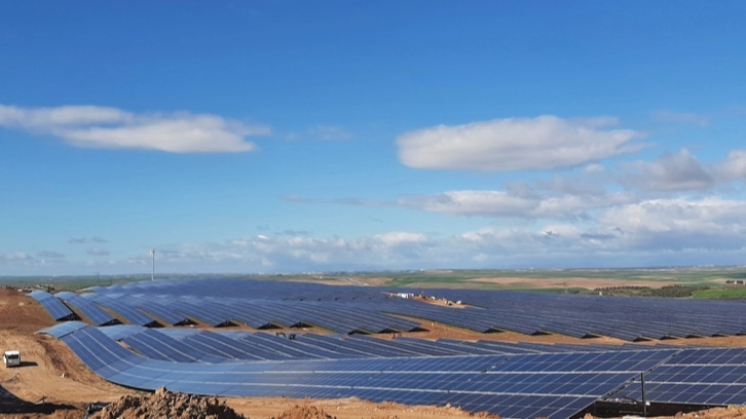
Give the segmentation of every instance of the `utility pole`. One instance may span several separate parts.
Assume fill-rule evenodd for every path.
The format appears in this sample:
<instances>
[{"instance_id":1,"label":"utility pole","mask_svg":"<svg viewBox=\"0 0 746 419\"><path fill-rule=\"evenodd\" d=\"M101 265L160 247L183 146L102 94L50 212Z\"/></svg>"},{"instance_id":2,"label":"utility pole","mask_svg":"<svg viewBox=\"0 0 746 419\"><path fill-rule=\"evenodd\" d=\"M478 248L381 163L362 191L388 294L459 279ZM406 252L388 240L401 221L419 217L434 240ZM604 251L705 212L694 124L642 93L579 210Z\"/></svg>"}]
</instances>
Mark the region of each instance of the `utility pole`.
<instances>
[{"instance_id":1,"label":"utility pole","mask_svg":"<svg viewBox=\"0 0 746 419\"><path fill-rule=\"evenodd\" d=\"M640 374L641 382L641 391L643 410L643 417L647 417L647 403L645 389L645 374L644 372Z\"/></svg>"},{"instance_id":2,"label":"utility pole","mask_svg":"<svg viewBox=\"0 0 746 419\"><path fill-rule=\"evenodd\" d=\"M154 281L155 263L155 258L156 250L153 248L151 248L150 251L152 258L152 266L151 281Z\"/></svg>"}]
</instances>

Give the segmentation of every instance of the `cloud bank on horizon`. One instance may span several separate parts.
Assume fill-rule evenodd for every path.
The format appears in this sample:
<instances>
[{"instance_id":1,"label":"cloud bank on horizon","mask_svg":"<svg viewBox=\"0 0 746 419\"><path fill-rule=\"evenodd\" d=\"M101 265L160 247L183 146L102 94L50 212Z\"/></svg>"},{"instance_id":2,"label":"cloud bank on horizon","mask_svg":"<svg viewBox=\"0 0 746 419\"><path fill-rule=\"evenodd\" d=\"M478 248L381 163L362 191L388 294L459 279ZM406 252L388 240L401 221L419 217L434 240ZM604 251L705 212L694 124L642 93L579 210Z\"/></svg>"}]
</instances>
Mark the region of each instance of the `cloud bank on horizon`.
<instances>
[{"instance_id":1,"label":"cloud bank on horizon","mask_svg":"<svg viewBox=\"0 0 746 419\"><path fill-rule=\"evenodd\" d=\"M0 275L148 273L151 247L156 247L158 272L276 272L453 268L554 268L743 264L746 251L746 141L743 72L746 60L734 54L746 40L746 30L735 17L744 6L724 3L705 12L686 1L676 11L643 2L628 5L631 21L613 19L620 7L588 1L577 4L591 20L558 5L472 3L447 5L423 17L417 7L384 2L359 13L326 5L310 8L301 2L235 6L234 10L184 5L165 26L132 33L127 23L160 15L156 6L114 12L99 8L77 27L78 16L57 6L38 13L23 5L0 5L0 14L33 16L0 25L23 41L10 45L0 63L9 73L0 82ZM46 25L54 35L21 36ZM642 38L636 33L639 27L656 28Z\"/></svg>"},{"instance_id":2,"label":"cloud bank on horizon","mask_svg":"<svg viewBox=\"0 0 746 419\"><path fill-rule=\"evenodd\" d=\"M617 121L606 117L573 122L547 115L538 117L502 119L450 127L441 125L403 133L396 138L401 164L419 169L477 171L534 171L552 173L554 169L584 165L570 175L561 173L531 182L506 183L501 190L454 190L425 195L403 194L388 203L347 199L322 201L300 197L285 198L297 205L322 204L400 208L449 216L501 220L521 220L522 228L486 227L450 235L405 231L393 231L355 238L314 238L306 231L287 231L245 238L230 238L221 243L172 244L159 251L159 262L172 266L223 266L261 271L285 271L289 265L305 271L349 269L431 266L470 267L488 265L532 264L538 254L544 254L549 266L580 255L612 267L617 260L648 260L661 251L680 258L678 264L693 260L723 262L740 253L746 231L746 201L709 196L692 196L687 193L704 191L746 179L746 150L730 150L724 160L705 166L687 149L665 153L650 161L638 160L620 161L616 172L599 163L623 153L632 157L645 146L628 142L643 135L632 130L596 131ZM67 106L22 112L10 124L7 115L0 123L35 131L40 127L100 124L122 121L121 111L112 108L85 106ZM46 250L35 255L18 252L0 254L0 265L52 266L63 269L70 262L64 253ZM97 244L86 249L87 254L98 258L111 256L104 246L106 238L70 238L67 244ZM142 268L148 260L141 255L109 263L123 271ZM209 139L205 145L188 151L218 151L221 145L211 147ZM162 144L137 148L164 150Z\"/></svg>"}]
</instances>

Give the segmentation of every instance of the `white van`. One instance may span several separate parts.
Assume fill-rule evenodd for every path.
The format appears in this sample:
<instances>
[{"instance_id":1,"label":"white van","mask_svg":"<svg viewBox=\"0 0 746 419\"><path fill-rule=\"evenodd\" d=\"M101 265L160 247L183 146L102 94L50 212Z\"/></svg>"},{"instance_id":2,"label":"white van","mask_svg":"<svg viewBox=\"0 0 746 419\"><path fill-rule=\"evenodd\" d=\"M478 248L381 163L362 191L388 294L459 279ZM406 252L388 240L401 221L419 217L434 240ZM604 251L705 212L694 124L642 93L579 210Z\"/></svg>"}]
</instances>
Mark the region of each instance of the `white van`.
<instances>
[{"instance_id":1,"label":"white van","mask_svg":"<svg viewBox=\"0 0 746 419\"><path fill-rule=\"evenodd\" d=\"M15 350L13 351L5 351L3 355L3 360L6 367L7 368L21 365L21 358L20 351Z\"/></svg>"}]
</instances>

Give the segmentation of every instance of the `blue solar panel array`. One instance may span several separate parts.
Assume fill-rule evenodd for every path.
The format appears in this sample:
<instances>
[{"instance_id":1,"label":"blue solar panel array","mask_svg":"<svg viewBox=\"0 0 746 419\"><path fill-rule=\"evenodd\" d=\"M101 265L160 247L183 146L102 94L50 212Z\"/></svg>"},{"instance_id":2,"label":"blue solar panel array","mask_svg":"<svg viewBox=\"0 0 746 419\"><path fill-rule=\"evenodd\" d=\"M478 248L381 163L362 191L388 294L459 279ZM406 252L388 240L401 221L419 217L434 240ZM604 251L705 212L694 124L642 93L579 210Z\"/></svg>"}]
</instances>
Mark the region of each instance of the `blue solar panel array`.
<instances>
[{"instance_id":1,"label":"blue solar panel array","mask_svg":"<svg viewBox=\"0 0 746 419\"><path fill-rule=\"evenodd\" d=\"M131 324L149 327L157 327L161 325L156 319L148 315L136 307L121 301L99 295L95 300L98 304L116 313L126 321ZM93 294L85 294L93 299Z\"/></svg>"},{"instance_id":2,"label":"blue solar panel array","mask_svg":"<svg viewBox=\"0 0 746 419\"><path fill-rule=\"evenodd\" d=\"M646 399L654 402L706 405L746 404L746 348L726 348L710 349L700 348L683 350L674 357L656 368L645 376L645 387ZM640 400L642 393L642 381L638 381L611 397L629 400Z\"/></svg>"},{"instance_id":3,"label":"blue solar panel array","mask_svg":"<svg viewBox=\"0 0 746 419\"><path fill-rule=\"evenodd\" d=\"M429 320L482 332L513 331L527 334L556 333L580 338L605 335L630 341L652 339L729 335L746 332L746 316L733 315L746 311L744 302L570 295L538 293L441 289L427 290L429 295L453 301L459 300L472 307L454 309L441 304L429 304L391 296L402 290L373 287L329 286L319 284L221 279L148 281L103 287L90 288L84 299L108 308L127 323L143 325L155 324L178 325L196 322L216 326L243 324L259 329L278 327L302 327L315 326L341 333L371 333L418 330L419 322L396 316L421 319L426 329ZM102 319L92 320L97 324L104 324Z\"/></svg>"},{"instance_id":4,"label":"blue solar panel array","mask_svg":"<svg viewBox=\"0 0 746 419\"><path fill-rule=\"evenodd\" d=\"M90 320L93 324L101 326L120 323L119 320L96 304L89 298L86 298L78 294L70 292L62 292L55 294L55 296L76 309L84 316Z\"/></svg>"},{"instance_id":5,"label":"blue solar panel array","mask_svg":"<svg viewBox=\"0 0 746 419\"><path fill-rule=\"evenodd\" d=\"M147 329L137 326L87 327L79 322L69 322L42 331L61 338L93 370L112 382L137 388L152 390L162 386L189 393L231 396L343 397L355 396L376 401L387 400L411 404L450 404L474 411L486 411L514 418L550 417L563 418L572 416L598 400L640 400L639 374L646 373L646 399L653 402L711 405L746 404L746 348L680 348L665 346L619 345L556 345L484 341L464 342L451 340L427 341L409 338L381 339L365 336L297 335L292 339L267 333L196 331L174 338L168 329ZM118 335L130 350L116 343Z\"/></svg>"},{"instance_id":6,"label":"blue solar panel array","mask_svg":"<svg viewBox=\"0 0 746 419\"><path fill-rule=\"evenodd\" d=\"M76 318L76 315L62 302L51 294L44 291L33 291L28 295L30 296L39 302L52 317L53 319L58 321L63 320L71 320Z\"/></svg>"},{"instance_id":7,"label":"blue solar panel array","mask_svg":"<svg viewBox=\"0 0 746 419\"><path fill-rule=\"evenodd\" d=\"M126 337L125 342L138 341L137 353L150 352L147 358L126 349L96 328L86 327L61 338L91 369L110 381L131 387L152 390L162 386L187 393L232 396L276 396L321 398L354 396L377 401L387 400L410 404L451 404L471 411L489 411L507 418L531 418L539 416L554 418L570 417L599 398L630 382L639 372L647 370L669 358L676 352L671 349L644 350L621 350L606 352L575 352L517 355L492 355L358 358L269 361L245 361L205 362L190 352L177 349L177 340L163 339L167 335L155 330L148 330ZM203 332L184 338L188 341L203 334L222 335L214 332Z\"/></svg>"},{"instance_id":8,"label":"blue solar panel array","mask_svg":"<svg viewBox=\"0 0 746 419\"><path fill-rule=\"evenodd\" d=\"M630 298L624 297L535 293L519 293L504 291L444 290L428 290L429 294L454 301L459 300L467 304L483 308L485 310L475 310L467 317L474 317L480 326L472 329L485 331L488 324L494 329L516 330L526 334L545 331L580 337L592 335L604 335L629 340L643 339L680 338L699 336L734 335L746 331L746 317L735 315L746 311L746 304L742 301L724 301L659 298Z\"/></svg>"},{"instance_id":9,"label":"blue solar panel array","mask_svg":"<svg viewBox=\"0 0 746 419\"><path fill-rule=\"evenodd\" d=\"M483 332L509 330L529 334L548 332L580 337L606 335L626 339L724 335L746 332L746 316L739 315L746 305L741 302L645 299L466 290L428 290L429 294L477 307L455 308L390 296L386 289L371 287L333 287L316 284L229 280L177 280L133 283L90 289L88 294L60 293L55 296L38 291L31 294L54 316L69 311L59 298L97 325L116 323L118 318L129 324L96 328L77 322L64 323L42 331L63 340L90 368L110 381L132 387L153 390L161 386L188 393L231 396L339 397L355 396L376 401L388 400L411 404L450 404L474 411L489 411L507 418L571 417L597 400L639 400L639 373L646 373L646 395L651 402L702 404L746 404L746 349L677 348L660 345L656 347L519 343L487 341L468 342L445 339L429 341L405 337L382 339L356 334L416 330L421 324L401 317L422 319L424 329L431 320ZM187 324L193 322L216 326L244 324L257 329L316 326L335 331L341 335L295 334L294 339L246 330L204 331L193 329L149 329L143 326Z\"/></svg>"},{"instance_id":10,"label":"blue solar panel array","mask_svg":"<svg viewBox=\"0 0 746 419\"><path fill-rule=\"evenodd\" d=\"M148 321L158 320L171 325L187 324L191 321L204 323L215 327L238 324L244 324L259 329L278 327L320 327L342 333L372 333L398 331L410 331L419 327L419 323L389 315L366 303L386 301L387 296L379 289L372 292L355 287L322 287L312 284L294 284L271 282L224 280L192 280L188 281L160 281L91 288L85 296L117 313L128 322L133 324L148 325ZM133 313L141 314L138 320Z\"/></svg>"}]
</instances>

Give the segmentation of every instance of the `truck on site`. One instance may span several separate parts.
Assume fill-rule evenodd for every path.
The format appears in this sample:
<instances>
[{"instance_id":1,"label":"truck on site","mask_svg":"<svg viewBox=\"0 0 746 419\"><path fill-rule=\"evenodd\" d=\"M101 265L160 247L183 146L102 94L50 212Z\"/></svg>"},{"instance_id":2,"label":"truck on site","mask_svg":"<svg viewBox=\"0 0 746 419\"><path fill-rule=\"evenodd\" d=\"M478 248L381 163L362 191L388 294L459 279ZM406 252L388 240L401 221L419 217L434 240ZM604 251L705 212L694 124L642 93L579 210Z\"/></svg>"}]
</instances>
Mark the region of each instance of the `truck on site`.
<instances>
[{"instance_id":1,"label":"truck on site","mask_svg":"<svg viewBox=\"0 0 746 419\"><path fill-rule=\"evenodd\" d=\"M9 351L5 351L3 355L3 361L6 368L15 367L21 365L21 356L20 351L16 350L11 350Z\"/></svg>"}]
</instances>

